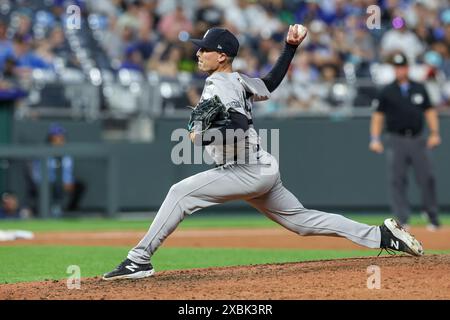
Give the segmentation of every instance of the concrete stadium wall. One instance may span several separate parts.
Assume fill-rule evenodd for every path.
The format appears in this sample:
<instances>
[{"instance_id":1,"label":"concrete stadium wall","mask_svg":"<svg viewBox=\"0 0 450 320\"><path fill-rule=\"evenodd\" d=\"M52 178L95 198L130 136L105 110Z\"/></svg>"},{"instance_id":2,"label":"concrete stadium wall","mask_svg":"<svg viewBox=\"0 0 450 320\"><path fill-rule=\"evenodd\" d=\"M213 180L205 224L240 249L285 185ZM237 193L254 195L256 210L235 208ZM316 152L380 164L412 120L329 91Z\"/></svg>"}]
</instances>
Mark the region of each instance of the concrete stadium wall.
<instances>
[{"instance_id":1,"label":"concrete stadium wall","mask_svg":"<svg viewBox=\"0 0 450 320\"><path fill-rule=\"evenodd\" d=\"M368 151L368 136L369 118L361 118L336 120L312 118L298 119L257 119L256 124L257 129L280 129L280 168L284 185L298 197L304 206L325 209L362 209L385 210L388 206L388 198L385 160L384 156L376 155ZM187 121L166 119L155 122L155 141L151 143L115 143L113 149L119 159L119 203L122 210L155 210L159 207L171 185L179 180L211 167L206 165L174 165L171 160L171 149L177 142L170 142L171 132L177 128L184 128ZM88 185L88 191L82 203L83 208L90 209L104 207L106 197L104 181L105 169L101 162L89 160L79 160L76 164L76 175ZM437 178L439 202L443 208L450 208L450 117L441 118L443 145L433 153L433 161ZM14 128L13 140L18 143L26 143L42 141L48 122L16 121ZM101 123L72 122L74 123L63 123L67 128L72 142L101 142ZM21 193L24 189L24 183L20 176L20 168L13 166L10 184ZM414 206L420 205L420 196L411 173L410 199ZM221 209L244 208L245 204L239 202L226 205Z\"/></svg>"}]
</instances>

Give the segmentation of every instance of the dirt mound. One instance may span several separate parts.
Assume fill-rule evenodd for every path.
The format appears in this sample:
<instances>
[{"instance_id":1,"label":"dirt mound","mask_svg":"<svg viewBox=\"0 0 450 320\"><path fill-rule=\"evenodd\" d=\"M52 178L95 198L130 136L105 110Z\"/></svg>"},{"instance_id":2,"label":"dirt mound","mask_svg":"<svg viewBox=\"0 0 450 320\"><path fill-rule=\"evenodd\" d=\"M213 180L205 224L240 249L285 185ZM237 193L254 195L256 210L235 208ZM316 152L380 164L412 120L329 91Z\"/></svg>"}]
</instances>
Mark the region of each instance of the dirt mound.
<instances>
[{"instance_id":1,"label":"dirt mound","mask_svg":"<svg viewBox=\"0 0 450 320\"><path fill-rule=\"evenodd\" d=\"M0 285L0 299L157 299L275 299L450 299L450 255L430 255L419 258L405 256L377 257L305 262L217 268L197 269L178 271L169 271L157 273L154 277L140 280L102 281L100 277L81 280L81 289L68 290L66 280ZM367 289L367 282L372 273L368 273L367 268L372 265L380 267L380 289Z\"/></svg>"}]
</instances>

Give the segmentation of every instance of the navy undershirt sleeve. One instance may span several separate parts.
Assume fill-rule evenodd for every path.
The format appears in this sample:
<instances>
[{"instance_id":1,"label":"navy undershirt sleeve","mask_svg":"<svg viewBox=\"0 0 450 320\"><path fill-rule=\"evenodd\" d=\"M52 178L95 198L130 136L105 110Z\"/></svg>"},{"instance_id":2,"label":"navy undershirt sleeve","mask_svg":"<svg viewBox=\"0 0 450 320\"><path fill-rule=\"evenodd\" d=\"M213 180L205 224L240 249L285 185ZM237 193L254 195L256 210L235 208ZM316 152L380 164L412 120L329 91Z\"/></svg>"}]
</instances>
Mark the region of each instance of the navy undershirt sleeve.
<instances>
[{"instance_id":1,"label":"navy undershirt sleeve","mask_svg":"<svg viewBox=\"0 0 450 320\"><path fill-rule=\"evenodd\" d=\"M208 131L211 135L213 139L202 139L202 145L206 145L229 144L233 142L228 140L227 142L228 138L235 140L234 142L237 142L244 138L244 135L238 135L231 137L227 137L227 130L227 129L235 131L240 128L245 134L249 128L249 122L247 117L243 114L236 112L229 112L231 121L227 126L223 126L216 128L213 125ZM216 141L213 134L218 132L216 131L220 132L220 136L225 138L220 141Z\"/></svg>"},{"instance_id":2,"label":"navy undershirt sleeve","mask_svg":"<svg viewBox=\"0 0 450 320\"><path fill-rule=\"evenodd\" d=\"M290 44L286 42L282 52L280 56L271 70L266 76L261 79L265 84L269 92L273 92L279 85L282 81L288 70L290 64L295 54L296 50L298 46Z\"/></svg>"}]
</instances>

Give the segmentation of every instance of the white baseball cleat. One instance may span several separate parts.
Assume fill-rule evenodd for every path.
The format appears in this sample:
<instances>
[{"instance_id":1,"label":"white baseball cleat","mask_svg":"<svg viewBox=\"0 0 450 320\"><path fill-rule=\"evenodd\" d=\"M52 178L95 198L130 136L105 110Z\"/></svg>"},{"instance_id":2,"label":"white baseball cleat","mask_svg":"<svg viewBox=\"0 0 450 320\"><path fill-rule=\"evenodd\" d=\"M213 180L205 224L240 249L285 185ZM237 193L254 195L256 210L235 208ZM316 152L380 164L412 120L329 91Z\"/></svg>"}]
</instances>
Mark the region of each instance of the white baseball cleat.
<instances>
[{"instance_id":1,"label":"white baseball cleat","mask_svg":"<svg viewBox=\"0 0 450 320\"><path fill-rule=\"evenodd\" d=\"M399 223L394 219L390 218L385 220L384 223L380 226L381 236L381 243L380 247L383 249L390 249L398 251L405 252L414 256L422 256L424 252L422 245L415 237L401 227Z\"/></svg>"}]
</instances>

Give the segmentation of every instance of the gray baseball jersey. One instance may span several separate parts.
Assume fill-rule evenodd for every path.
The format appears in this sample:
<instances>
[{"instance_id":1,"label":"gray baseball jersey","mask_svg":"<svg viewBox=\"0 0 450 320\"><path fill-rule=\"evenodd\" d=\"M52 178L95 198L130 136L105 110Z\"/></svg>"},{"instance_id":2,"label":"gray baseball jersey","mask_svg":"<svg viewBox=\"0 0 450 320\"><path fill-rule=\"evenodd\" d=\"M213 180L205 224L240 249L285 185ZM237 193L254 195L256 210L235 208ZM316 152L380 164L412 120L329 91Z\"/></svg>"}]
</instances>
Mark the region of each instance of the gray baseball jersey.
<instances>
[{"instance_id":1,"label":"gray baseball jersey","mask_svg":"<svg viewBox=\"0 0 450 320\"><path fill-rule=\"evenodd\" d=\"M379 248L381 237L379 226L371 226L353 221L342 216L305 208L295 196L283 186L278 168L278 163L275 157L263 150L251 152L259 161L248 163L236 163L231 161L231 145L226 147L218 146L207 146L208 151L218 163L221 163L221 155L225 154L226 161L225 165L202 172L182 180L171 187L155 218L143 239L128 253L128 258L136 263L147 264L154 253L185 217L203 208L234 200L244 200L271 219L288 229L300 235L329 235L343 237L363 246L371 248ZM248 119L252 118L252 102L269 98L270 94L261 79L252 79L235 72L233 73L215 73L206 79L205 87L201 99L207 99L216 94L228 109L232 108L236 111L246 115ZM252 134L248 142L252 147L260 142L255 129L250 127Z\"/></svg>"},{"instance_id":2,"label":"gray baseball jersey","mask_svg":"<svg viewBox=\"0 0 450 320\"><path fill-rule=\"evenodd\" d=\"M205 86L200 100L209 99L217 95L228 110L232 109L234 112L238 112L246 116L248 120L252 120L252 102L266 100L270 97L270 93L265 86L262 80L257 78L251 78L236 72L231 73L217 72L207 78L205 82ZM260 142L257 132L251 124L248 133L248 139L243 143L232 143L225 145L209 145L205 147L208 153L216 163L220 164L237 161L239 163L252 163L257 162L259 157L258 150L262 149L257 147Z\"/></svg>"}]
</instances>

